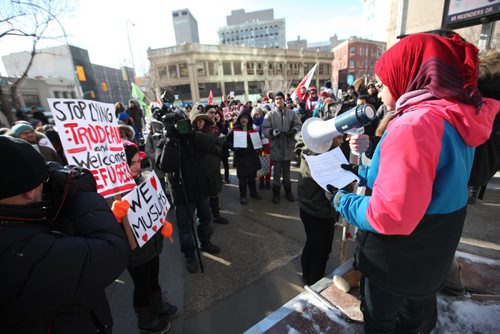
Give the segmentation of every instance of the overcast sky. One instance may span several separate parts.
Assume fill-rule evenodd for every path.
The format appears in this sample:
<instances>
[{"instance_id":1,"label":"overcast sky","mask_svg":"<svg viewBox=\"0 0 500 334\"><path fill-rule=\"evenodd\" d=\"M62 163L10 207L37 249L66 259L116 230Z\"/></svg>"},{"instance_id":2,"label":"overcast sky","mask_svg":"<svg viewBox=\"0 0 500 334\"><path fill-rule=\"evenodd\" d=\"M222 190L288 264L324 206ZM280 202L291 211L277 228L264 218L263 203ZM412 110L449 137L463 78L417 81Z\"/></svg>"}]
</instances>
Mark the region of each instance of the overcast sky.
<instances>
[{"instance_id":1,"label":"overcast sky","mask_svg":"<svg viewBox=\"0 0 500 334\"><path fill-rule=\"evenodd\" d=\"M67 5L71 11L58 17L68 36L68 43L88 50L92 63L118 68L123 65L131 65L129 47L127 39L127 21L132 22L134 26L129 23L128 28L137 74L144 74L148 68L146 48L161 48L175 45L175 37L172 20L172 10L188 8L198 22L200 44L218 44L217 29L226 25L226 16L231 15L231 10L244 9L246 12L274 8L274 18L286 18L286 41L297 39L298 34L303 39L307 39L309 43L314 42L326 41L336 33L340 39L355 35L363 38L369 28L363 24L362 13L362 0L318 0L302 1L278 0L272 1L256 0L250 1L246 0L218 1L194 0L174 1L168 0L144 0L140 1L110 0L54 0ZM21 37L5 38L0 39L0 55L31 49L30 43ZM64 44L64 39L45 41L41 45L50 46ZM51 28L54 35L60 34L61 28L56 22ZM10 1L0 0L4 5ZM0 66L0 71L5 75L4 69Z\"/></svg>"}]
</instances>

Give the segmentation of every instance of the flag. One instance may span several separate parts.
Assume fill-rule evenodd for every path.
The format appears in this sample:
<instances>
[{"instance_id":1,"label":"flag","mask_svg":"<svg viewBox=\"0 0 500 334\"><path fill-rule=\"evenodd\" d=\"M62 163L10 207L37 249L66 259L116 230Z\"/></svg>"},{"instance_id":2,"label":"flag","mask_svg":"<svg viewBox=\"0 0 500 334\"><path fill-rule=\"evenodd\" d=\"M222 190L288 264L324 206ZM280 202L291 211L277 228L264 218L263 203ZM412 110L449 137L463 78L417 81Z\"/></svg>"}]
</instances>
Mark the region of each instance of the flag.
<instances>
[{"instance_id":1,"label":"flag","mask_svg":"<svg viewBox=\"0 0 500 334\"><path fill-rule=\"evenodd\" d=\"M209 92L208 100L207 104L211 105L213 102L213 94L211 89Z\"/></svg>"},{"instance_id":2,"label":"flag","mask_svg":"<svg viewBox=\"0 0 500 334\"><path fill-rule=\"evenodd\" d=\"M146 97L144 93L141 90L135 83L131 83L132 89L131 94L132 98L133 98L138 101L138 102L144 110L148 110L148 106L146 102Z\"/></svg>"},{"instance_id":3,"label":"flag","mask_svg":"<svg viewBox=\"0 0 500 334\"><path fill-rule=\"evenodd\" d=\"M300 88L304 86L304 87L308 88L314 74L317 64L315 64L311 70L308 73L302 80L299 84L291 95L292 101L295 97L300 95Z\"/></svg>"},{"instance_id":4,"label":"flag","mask_svg":"<svg viewBox=\"0 0 500 334\"><path fill-rule=\"evenodd\" d=\"M163 104L161 99L158 97L156 97L156 102L158 106L159 107L161 108Z\"/></svg>"}]
</instances>

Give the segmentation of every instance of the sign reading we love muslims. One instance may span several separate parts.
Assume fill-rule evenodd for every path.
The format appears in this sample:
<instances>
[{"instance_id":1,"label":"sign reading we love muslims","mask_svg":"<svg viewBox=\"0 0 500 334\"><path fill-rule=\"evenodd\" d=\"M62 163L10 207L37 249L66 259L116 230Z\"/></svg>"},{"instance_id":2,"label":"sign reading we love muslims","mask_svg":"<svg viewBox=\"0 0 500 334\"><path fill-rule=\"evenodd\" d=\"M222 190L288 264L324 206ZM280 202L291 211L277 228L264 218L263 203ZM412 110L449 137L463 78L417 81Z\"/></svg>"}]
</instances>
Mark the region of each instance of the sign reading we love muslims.
<instances>
[{"instance_id":1,"label":"sign reading we love muslims","mask_svg":"<svg viewBox=\"0 0 500 334\"><path fill-rule=\"evenodd\" d=\"M153 171L148 178L129 193L122 198L130 204L128 211L128 222L139 247L141 247L151 239L162 227L165 222L170 205L164 191L158 178Z\"/></svg>"}]
</instances>

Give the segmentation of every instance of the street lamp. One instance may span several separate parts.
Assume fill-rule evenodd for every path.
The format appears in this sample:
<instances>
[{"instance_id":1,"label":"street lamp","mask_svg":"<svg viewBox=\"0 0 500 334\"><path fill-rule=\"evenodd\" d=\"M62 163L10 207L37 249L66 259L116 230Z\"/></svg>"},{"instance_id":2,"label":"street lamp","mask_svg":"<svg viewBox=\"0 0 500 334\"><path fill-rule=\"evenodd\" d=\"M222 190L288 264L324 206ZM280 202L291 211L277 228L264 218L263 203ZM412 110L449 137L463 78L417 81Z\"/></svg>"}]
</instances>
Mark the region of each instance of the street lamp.
<instances>
[{"instance_id":1,"label":"street lamp","mask_svg":"<svg viewBox=\"0 0 500 334\"><path fill-rule=\"evenodd\" d=\"M136 72L132 49L130 39L129 28L129 24L134 27L135 27L135 24L129 19L127 19L126 29L127 31L127 36L129 48L130 56L132 64L132 67L134 71L134 82L135 80Z\"/></svg>"}]
</instances>

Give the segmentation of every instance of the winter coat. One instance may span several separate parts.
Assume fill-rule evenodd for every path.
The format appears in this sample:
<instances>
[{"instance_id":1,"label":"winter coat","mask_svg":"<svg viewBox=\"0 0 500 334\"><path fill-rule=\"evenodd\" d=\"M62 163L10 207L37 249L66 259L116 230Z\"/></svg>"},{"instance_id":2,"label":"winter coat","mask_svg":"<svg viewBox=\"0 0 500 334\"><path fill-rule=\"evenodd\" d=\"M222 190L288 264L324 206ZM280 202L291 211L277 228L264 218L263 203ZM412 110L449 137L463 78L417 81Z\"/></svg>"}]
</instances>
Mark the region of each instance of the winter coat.
<instances>
[{"instance_id":1,"label":"winter coat","mask_svg":"<svg viewBox=\"0 0 500 334\"><path fill-rule=\"evenodd\" d=\"M300 159L300 173L297 188L297 202L299 207L307 213L313 216L325 219L337 219L338 214L332 206L330 200L325 195L325 190L318 185L311 175L311 172L304 155L318 155L313 152L303 143L302 138L299 138L296 145L296 152Z\"/></svg>"},{"instance_id":2,"label":"winter coat","mask_svg":"<svg viewBox=\"0 0 500 334\"><path fill-rule=\"evenodd\" d=\"M162 249L163 243L163 237L159 230L141 247L137 247L130 251L127 267L130 268L138 266L143 264L149 261L155 257L160 255ZM134 182L138 185L145 181L144 177L140 176L135 178Z\"/></svg>"},{"instance_id":3,"label":"winter coat","mask_svg":"<svg viewBox=\"0 0 500 334\"><path fill-rule=\"evenodd\" d=\"M30 223L2 221L0 228L0 309L0 333L44 333L110 333L112 325L112 318L104 289L116 279L124 270L127 260L129 247L127 240L105 200L96 193L86 192L76 195L67 202L60 217L68 217L69 221L59 219L55 222L67 226L72 230L71 235L65 233L57 226L38 220L45 215L39 207L19 206L0 206L0 216L25 217L30 219Z\"/></svg>"},{"instance_id":4,"label":"winter coat","mask_svg":"<svg viewBox=\"0 0 500 334\"><path fill-rule=\"evenodd\" d=\"M262 132L270 141L270 148L271 152L270 157L272 161L291 161L294 157L294 150L296 141L294 135L286 135L285 133L292 131L298 133L301 129L301 122L298 114L294 111L290 109L286 109L281 110L276 107L265 115ZM278 136L274 137L273 134L274 129L280 130L281 132Z\"/></svg>"},{"instance_id":5,"label":"winter coat","mask_svg":"<svg viewBox=\"0 0 500 334\"><path fill-rule=\"evenodd\" d=\"M180 167L181 175L178 171L174 173L172 180L172 188L174 195L174 199L175 205L186 205L185 192L189 203L195 203L209 196L212 188L209 174L205 164L207 159L207 154L216 154L217 139L212 135L194 131L191 136L179 138L180 160L178 150L166 156L167 159L176 159L180 161ZM180 182L182 177L183 183Z\"/></svg>"},{"instance_id":6,"label":"winter coat","mask_svg":"<svg viewBox=\"0 0 500 334\"><path fill-rule=\"evenodd\" d=\"M261 169L261 165L259 157L257 152L254 148L249 133L254 132L259 133L253 130L247 131L247 148L234 148L233 144L234 142L234 131L244 131L239 122L241 115L239 116L233 128L228 135L226 141L231 150L233 150L237 173L238 176L242 176L251 175ZM252 129L253 122L249 116L250 119L247 128Z\"/></svg>"},{"instance_id":7,"label":"winter coat","mask_svg":"<svg viewBox=\"0 0 500 334\"><path fill-rule=\"evenodd\" d=\"M371 197L345 193L336 208L351 224L359 227L361 231L358 237L359 246L356 255L356 265L374 284L391 293L409 298L420 298L434 294L441 286L447 274L461 235L467 208L467 186L473 159L474 147L484 142L489 136L494 118L500 107L500 102L484 98L482 109L478 114L475 107L444 99L423 101L407 107L402 115L392 120L375 151L368 174L368 186L373 189Z\"/></svg>"}]
</instances>

